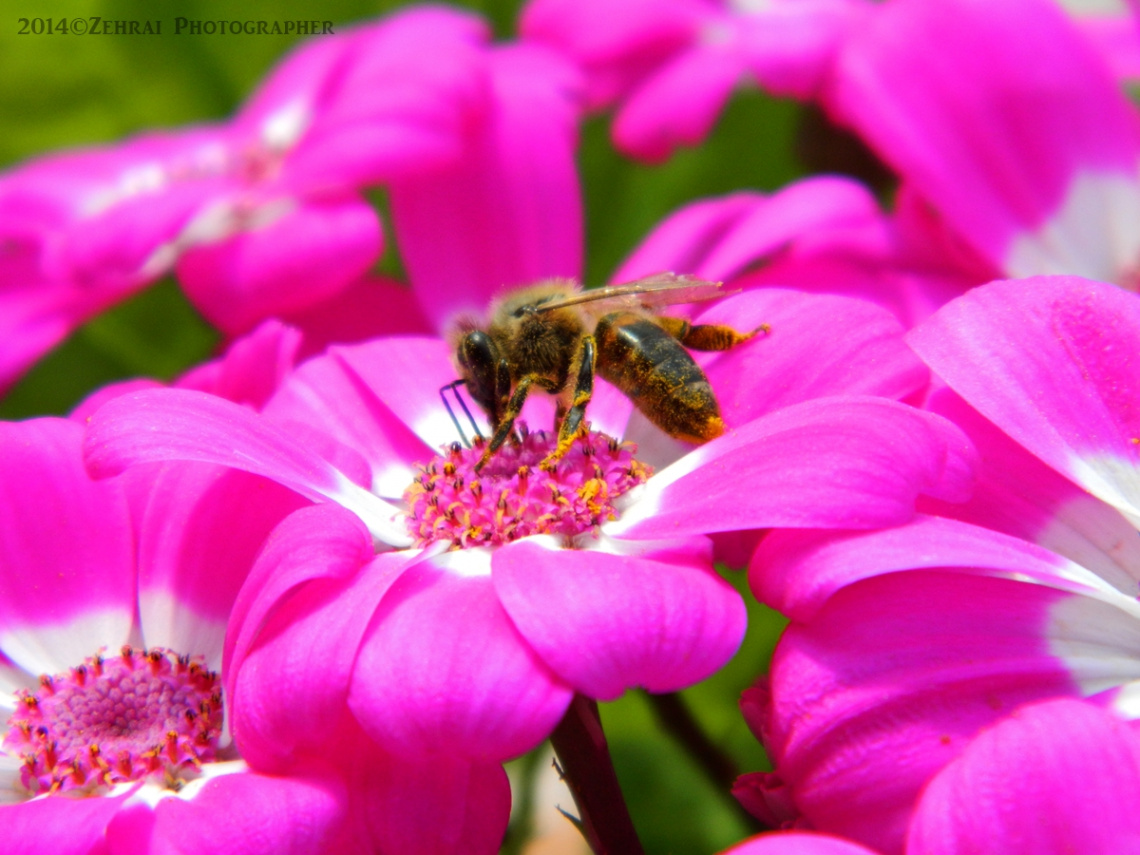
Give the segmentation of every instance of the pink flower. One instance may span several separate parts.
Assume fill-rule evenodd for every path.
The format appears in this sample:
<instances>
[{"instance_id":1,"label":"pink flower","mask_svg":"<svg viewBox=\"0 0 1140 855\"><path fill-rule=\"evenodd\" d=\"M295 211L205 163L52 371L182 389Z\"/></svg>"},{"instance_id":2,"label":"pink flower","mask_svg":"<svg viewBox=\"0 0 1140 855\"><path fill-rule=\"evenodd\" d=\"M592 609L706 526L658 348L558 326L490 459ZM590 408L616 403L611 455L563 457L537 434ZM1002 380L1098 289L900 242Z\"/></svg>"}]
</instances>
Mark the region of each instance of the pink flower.
<instances>
[{"instance_id":1,"label":"pink flower","mask_svg":"<svg viewBox=\"0 0 1140 855\"><path fill-rule=\"evenodd\" d=\"M883 212L871 192L853 180L835 176L815 176L795 182L770 195L741 192L717 199L701 200L684 207L665 219L619 269L614 281L624 281L664 269L686 270L708 279L729 281L732 287L792 286L813 292L851 295L873 301L891 310L908 326L926 317L947 300L984 279L980 271L970 270L947 248L935 245L925 231L917 242L908 231L910 219L901 222Z\"/></svg>"},{"instance_id":2,"label":"pink flower","mask_svg":"<svg viewBox=\"0 0 1140 855\"><path fill-rule=\"evenodd\" d=\"M0 426L4 518L0 610L0 669L7 694L0 757L6 849L15 852L60 852L201 850L263 852L491 852L497 845L510 799L503 770L445 757L412 764L376 748L351 720L320 723L292 710L266 738L279 745L310 741L267 763L258 744L231 737L223 721L241 718L224 660L223 643L236 595L268 531L305 500L261 478L198 463L142 467L117 480L90 481L79 458L82 427L72 420L44 419ZM324 674L315 669L307 692L322 693ZM121 696L146 695L143 705L108 702ZM243 699L257 708L264 698ZM133 724L124 734L123 716Z\"/></svg>"},{"instance_id":3,"label":"pink flower","mask_svg":"<svg viewBox=\"0 0 1140 855\"><path fill-rule=\"evenodd\" d=\"M782 525L868 527L908 520L918 492L961 498L969 479L969 448L946 422L889 400L921 388L926 376L899 342L899 324L870 304L842 298L808 297L774 289L727 298L701 317L749 328L765 320L773 333L704 362L732 431L697 449L682 448L634 413L630 401L599 380L588 414L594 429L550 474L538 467L553 439L534 430L553 421L549 401L535 400L523 414L533 432L517 447L507 446L478 474L471 468L480 451L463 449L437 391L455 376L448 347L439 339L399 338L334 349L298 368L259 415L200 393L160 389L116 397L90 419L87 460L102 475L148 460L185 459L220 463L267 476L319 503L288 518L273 535L241 596L229 643L236 732L268 763L289 756L310 734L282 743L271 738L286 715L336 723L349 711L382 750L405 757L445 756L493 764L528 750L551 733L575 691L611 700L633 685L669 692L705 678L733 655L745 626L740 597L713 572L710 533ZM327 692L312 692L306 680L283 680L301 661L338 674ZM740 490L741 483L764 484L764 490ZM824 335L839 325L849 336ZM638 449L611 437L638 440Z\"/></svg>"},{"instance_id":4,"label":"pink flower","mask_svg":"<svg viewBox=\"0 0 1140 855\"><path fill-rule=\"evenodd\" d=\"M953 391L937 394L931 406L963 427L981 454L980 480L969 503L920 500L921 514L902 526L874 532L774 532L759 546L749 578L756 595L794 618L773 660L770 691L753 694L748 715L774 756L776 775L749 781L746 798L758 809L868 844L884 852L969 851L970 841L1037 836L1034 851L1106 851L1136 836L1131 811L1107 811L1103 794L1132 785L1140 634L1137 451L1140 392L1134 368L1140 357L1140 306L1134 296L1111 286L1071 276L985 285L950 303L908 337L913 347ZM1106 733L1099 760L1074 765L1088 733ZM979 798L976 787L1002 794L1000 799ZM953 807L968 798L972 810Z\"/></svg>"},{"instance_id":5,"label":"pink flower","mask_svg":"<svg viewBox=\"0 0 1140 855\"><path fill-rule=\"evenodd\" d=\"M903 181L889 229L894 233L892 255L862 252L840 261L830 277L841 288L861 287L911 322L966 289L1001 276L1076 274L1134 289L1140 254L1140 124L1117 79L1135 69L1136 21L1130 17L1073 20L1051 0L1019 0L999 6L975 0L896 0L882 4L781 2L754 12L723 10L707 2L644 3L602 4L536 0L526 11L523 30L529 37L558 45L583 66L595 104L621 101L614 128L620 144L637 155L659 159L679 143L697 144L706 134L733 85L758 56L780 59L783 76L756 65L755 78L765 90L819 103L836 122L854 130ZM792 268L771 272L789 286L826 280L820 270ZM761 49L743 33L754 24L760 32L800 34ZM717 203L705 202L679 215L708 216ZM741 202L728 198L722 218L738 218ZM748 261L768 261L767 251L756 251ZM695 231L689 240L720 240Z\"/></svg>"},{"instance_id":6,"label":"pink flower","mask_svg":"<svg viewBox=\"0 0 1140 855\"><path fill-rule=\"evenodd\" d=\"M226 156L224 132L217 128L202 128L176 134L153 134L138 138L118 148L60 155L32 162L0 178L0 233L5 243L0 268L4 348L0 349L0 387L6 387L36 359L76 326L159 276L172 261L161 249L221 186L215 176ZM169 184L168 175L180 175L183 180L159 194L155 189Z\"/></svg>"},{"instance_id":7,"label":"pink flower","mask_svg":"<svg viewBox=\"0 0 1140 855\"><path fill-rule=\"evenodd\" d=\"M584 251L584 223L576 159L579 79L575 69L547 48L523 43L497 47L486 54L488 105L483 121L471 133L460 157L435 170L400 174L390 182L393 225L408 278L423 314L438 333L447 330L457 314L482 312L497 291L551 277L580 278Z\"/></svg>"},{"instance_id":8,"label":"pink flower","mask_svg":"<svg viewBox=\"0 0 1140 855\"><path fill-rule=\"evenodd\" d=\"M695 144L704 137L735 87L750 78L776 94L811 97L823 82L835 52L851 30L859 26L870 6L858 0L778 0L769 3L721 2L714 0L626 0L617 4L598 0L533 0L523 12L519 28L526 39L547 43L564 51L587 72L587 104L596 109L620 102L613 135L619 148L637 157L654 160L665 158L678 144Z\"/></svg>"},{"instance_id":9,"label":"pink flower","mask_svg":"<svg viewBox=\"0 0 1140 855\"><path fill-rule=\"evenodd\" d=\"M778 832L758 835L725 851L722 855L876 855L872 851L856 844L836 837L808 832Z\"/></svg>"},{"instance_id":10,"label":"pink flower","mask_svg":"<svg viewBox=\"0 0 1140 855\"><path fill-rule=\"evenodd\" d=\"M410 9L343 35L310 40L285 60L261 86L228 128L233 140L234 161L226 174L228 194L215 198L183 231L177 273L189 296L215 324L230 334L246 330L263 317L300 311L338 294L365 273L380 255L382 234L376 213L359 190L446 165L459 157L489 108L485 25L474 16L440 7Z\"/></svg>"},{"instance_id":11,"label":"pink flower","mask_svg":"<svg viewBox=\"0 0 1140 855\"><path fill-rule=\"evenodd\" d=\"M1065 699L1035 704L1017 711L975 739L961 756L947 766L928 786L909 831L906 851L945 855L985 850L1014 851L1019 848L1040 853L1088 852L1105 853L1130 851L1140 843L1140 824L1132 808L1132 797L1140 783L1140 741L1135 726L1089 703ZM1016 792L1019 802L1012 806L1001 795Z\"/></svg>"},{"instance_id":12,"label":"pink flower","mask_svg":"<svg viewBox=\"0 0 1140 855\"><path fill-rule=\"evenodd\" d=\"M984 851L1032 851L1036 853L1094 852L1105 853L1128 851L1136 845L1140 829L1130 805L1140 779L1140 740L1133 726L1091 704L1063 698L1024 706L991 728L985 730L935 776L922 793L909 828L904 851L909 855L956 855ZM872 850L835 836L806 832L763 834L731 849L727 855L873 855ZM745 776L737 787L737 795L747 799L759 776Z\"/></svg>"},{"instance_id":13,"label":"pink flower","mask_svg":"<svg viewBox=\"0 0 1140 855\"><path fill-rule=\"evenodd\" d=\"M1092 704L1067 698L1027 704L981 732L931 779L920 795L901 848L887 844L877 853L904 852L908 855L961 855L982 851L1084 852L1107 853L1129 851L1140 838L1140 828L1130 804L1140 778L1140 739L1134 725ZM845 853L868 855L873 850L837 837L796 832L761 836L730 851L730 855ZM743 776L734 792L748 804L750 798L766 799L764 775Z\"/></svg>"},{"instance_id":14,"label":"pink flower","mask_svg":"<svg viewBox=\"0 0 1140 855\"><path fill-rule=\"evenodd\" d=\"M156 473L153 493L136 476L93 483L84 472L80 456L81 426L65 419L0 424L0 466L5 525L0 532L0 665L5 691L0 769L5 846L11 852L56 851L165 851L170 848L215 848L228 840L253 852L315 851L343 819L344 784L327 766L301 759L284 775L270 778L247 767L223 730L219 670L228 610L262 537L298 500L274 485L263 485L258 507L233 508L223 522L191 499L209 490L218 504L229 486L252 482L249 476L197 465L178 465ZM146 696L145 706L111 703L117 692ZM187 501L180 506L169 499L175 490ZM127 733L120 724L124 715L132 722ZM242 803L240 814L226 804Z\"/></svg>"},{"instance_id":15,"label":"pink flower","mask_svg":"<svg viewBox=\"0 0 1140 855\"><path fill-rule=\"evenodd\" d=\"M230 335L246 332L267 316L296 318L343 304L381 253L381 223L360 190L377 184L391 184L403 243L405 226L450 206L470 219L467 232L475 236L481 224L507 233L516 218L560 206L577 215L570 100L574 75L548 51L537 47L490 50L484 24L466 13L425 6L342 35L311 40L283 62L230 123L173 133L146 135L116 147L67 153L32 162L0 179L0 234L9 248L0 259L5 345L0 355L0 386L6 385L79 323L173 269L192 300L208 319ZM535 238L554 235L567 248L549 253L551 264L532 264L531 275L573 274L581 254L580 231L531 226ZM408 267L433 284L430 256L417 251L415 225L406 238ZM491 240L481 252L484 259L519 249L508 242L496 251ZM465 198L440 199L439 187L465 187Z\"/></svg>"},{"instance_id":16,"label":"pink flower","mask_svg":"<svg viewBox=\"0 0 1140 855\"><path fill-rule=\"evenodd\" d=\"M820 100L836 120L854 129L901 177L920 205L931 207L949 232L998 275L1075 274L1132 287L1140 254L1140 231L1134 227L1140 213L1140 122L1105 59L1056 4L1043 0L1022 0L998 5L970 0L897 0L883 5L844 44Z\"/></svg>"}]
</instances>

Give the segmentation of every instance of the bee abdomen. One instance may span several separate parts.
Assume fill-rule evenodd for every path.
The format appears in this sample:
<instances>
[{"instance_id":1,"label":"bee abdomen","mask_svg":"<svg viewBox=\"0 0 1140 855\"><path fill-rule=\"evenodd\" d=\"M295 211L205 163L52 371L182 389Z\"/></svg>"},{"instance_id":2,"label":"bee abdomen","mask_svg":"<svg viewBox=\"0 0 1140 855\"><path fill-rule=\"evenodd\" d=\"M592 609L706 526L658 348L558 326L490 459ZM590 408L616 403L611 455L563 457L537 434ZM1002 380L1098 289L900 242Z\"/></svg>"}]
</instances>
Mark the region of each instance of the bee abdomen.
<instances>
[{"instance_id":1,"label":"bee abdomen","mask_svg":"<svg viewBox=\"0 0 1140 855\"><path fill-rule=\"evenodd\" d=\"M680 343L652 321L630 312L605 316L599 322L595 333L598 349L598 373L623 391L649 419L672 436L694 442L706 441L720 435L724 429L718 406L707 377Z\"/></svg>"}]
</instances>

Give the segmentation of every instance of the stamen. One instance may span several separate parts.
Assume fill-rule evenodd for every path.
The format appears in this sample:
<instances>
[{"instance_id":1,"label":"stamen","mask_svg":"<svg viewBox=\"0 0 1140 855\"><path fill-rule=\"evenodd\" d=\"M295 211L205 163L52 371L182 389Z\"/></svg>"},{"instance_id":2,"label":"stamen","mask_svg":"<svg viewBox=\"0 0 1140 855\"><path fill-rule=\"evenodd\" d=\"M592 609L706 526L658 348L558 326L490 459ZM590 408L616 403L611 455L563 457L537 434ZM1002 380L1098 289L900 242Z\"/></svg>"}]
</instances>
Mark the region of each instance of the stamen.
<instances>
[{"instance_id":1,"label":"stamen","mask_svg":"<svg viewBox=\"0 0 1140 855\"><path fill-rule=\"evenodd\" d=\"M75 790L88 794L116 784L159 775L163 781L180 783L196 774L202 763L214 760L222 726L223 708L218 675L189 658L161 648L137 651L126 645L118 658L92 657L66 674L40 677L40 692L17 691L17 708L10 718L3 739L3 750L22 759L21 783L32 795Z\"/></svg>"},{"instance_id":2,"label":"stamen","mask_svg":"<svg viewBox=\"0 0 1140 855\"><path fill-rule=\"evenodd\" d=\"M614 500L652 475L651 468L634 458L635 447L600 433L587 433L574 443L550 473L539 465L557 445L556 438L544 432L531 433L520 423L518 443L506 443L477 474L473 468L482 456L481 442L471 449L446 448L446 462L441 455L422 466L404 495L409 530L420 547L437 541L448 541L452 548L499 545L530 535L542 533L561 535L569 540L617 517ZM430 478L441 464L447 479Z\"/></svg>"}]
</instances>

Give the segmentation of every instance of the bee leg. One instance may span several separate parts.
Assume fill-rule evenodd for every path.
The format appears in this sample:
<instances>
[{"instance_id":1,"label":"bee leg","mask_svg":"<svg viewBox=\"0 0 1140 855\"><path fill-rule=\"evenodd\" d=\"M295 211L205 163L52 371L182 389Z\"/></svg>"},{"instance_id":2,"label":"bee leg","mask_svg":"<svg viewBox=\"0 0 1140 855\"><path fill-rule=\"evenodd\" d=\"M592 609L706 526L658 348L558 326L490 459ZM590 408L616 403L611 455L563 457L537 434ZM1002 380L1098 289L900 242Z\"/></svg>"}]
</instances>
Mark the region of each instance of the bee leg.
<instances>
[{"instance_id":1,"label":"bee leg","mask_svg":"<svg viewBox=\"0 0 1140 855\"><path fill-rule=\"evenodd\" d=\"M514 392L507 401L493 435L482 456L474 468L477 473L484 466L512 433L515 421L520 413L529 391L531 385L540 379L538 375L524 375L520 380Z\"/></svg>"},{"instance_id":2,"label":"bee leg","mask_svg":"<svg viewBox=\"0 0 1140 855\"><path fill-rule=\"evenodd\" d=\"M765 323L748 333L742 333L727 325L711 324L693 325L685 319L659 315L655 319L658 324L687 348L700 351L722 351L730 349L752 338L759 333L767 333L771 330Z\"/></svg>"},{"instance_id":3,"label":"bee leg","mask_svg":"<svg viewBox=\"0 0 1140 855\"><path fill-rule=\"evenodd\" d=\"M596 344L593 336L585 336L582 340L578 373L571 406L560 420L558 443L556 447L540 464L540 468L547 471L553 470L558 460L562 458L570 448L575 440L588 429L584 421L585 409L592 396L596 362Z\"/></svg>"},{"instance_id":4,"label":"bee leg","mask_svg":"<svg viewBox=\"0 0 1140 855\"><path fill-rule=\"evenodd\" d=\"M510 405L510 392L511 382L508 361L501 358L498 363L495 381L495 410L493 423L497 429ZM509 437L514 441L518 440L513 430L509 432ZM511 418L511 423L518 416L517 410ZM518 409L521 410L521 401Z\"/></svg>"}]
</instances>

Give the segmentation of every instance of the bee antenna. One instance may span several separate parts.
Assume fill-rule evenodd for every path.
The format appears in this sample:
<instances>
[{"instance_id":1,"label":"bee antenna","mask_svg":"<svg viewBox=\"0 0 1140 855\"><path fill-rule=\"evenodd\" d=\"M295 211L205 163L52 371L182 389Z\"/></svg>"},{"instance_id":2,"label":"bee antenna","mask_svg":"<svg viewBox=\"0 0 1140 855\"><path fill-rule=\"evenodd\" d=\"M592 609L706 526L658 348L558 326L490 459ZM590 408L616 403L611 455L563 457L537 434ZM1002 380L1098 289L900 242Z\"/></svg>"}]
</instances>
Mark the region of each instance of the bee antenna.
<instances>
[{"instance_id":1,"label":"bee antenna","mask_svg":"<svg viewBox=\"0 0 1140 855\"><path fill-rule=\"evenodd\" d=\"M442 401L465 447L469 449L472 447L465 433L459 420L452 409L445 393L450 389L454 395L459 405L470 424L475 437L483 439L476 422L463 398L459 393L457 386L466 385L466 380L460 379L441 387L439 393Z\"/></svg>"}]
</instances>

